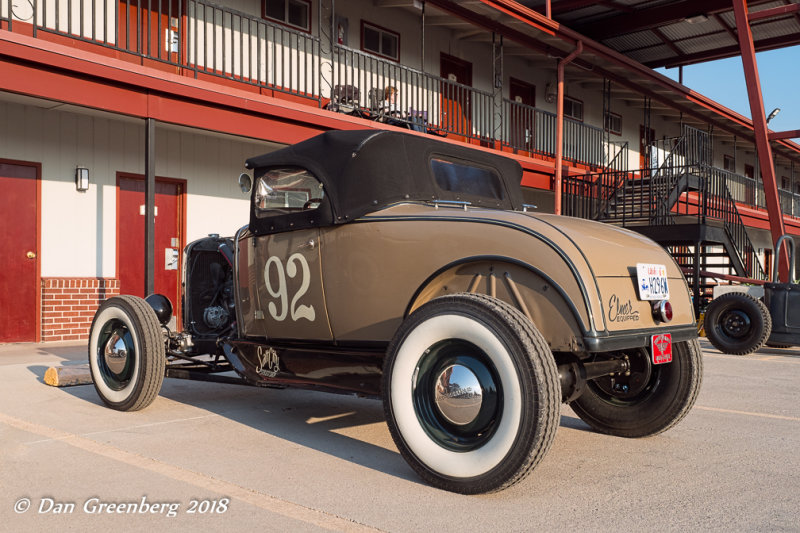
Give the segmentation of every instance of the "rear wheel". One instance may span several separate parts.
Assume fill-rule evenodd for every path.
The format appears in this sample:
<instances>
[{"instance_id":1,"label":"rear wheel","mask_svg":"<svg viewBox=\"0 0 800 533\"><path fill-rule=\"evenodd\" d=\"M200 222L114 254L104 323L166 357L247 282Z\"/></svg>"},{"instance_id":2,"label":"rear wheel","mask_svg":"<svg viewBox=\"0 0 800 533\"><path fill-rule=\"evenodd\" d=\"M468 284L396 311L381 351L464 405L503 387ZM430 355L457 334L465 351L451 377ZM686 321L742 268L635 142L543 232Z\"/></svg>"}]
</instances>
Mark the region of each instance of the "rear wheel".
<instances>
[{"instance_id":1,"label":"rear wheel","mask_svg":"<svg viewBox=\"0 0 800 533\"><path fill-rule=\"evenodd\" d=\"M726 354L741 355L747 355L763 347L770 335L772 326L771 317L769 311L762 301L744 293L726 293L715 299L709 304L705 314L704 327L708 339L717 349Z\"/></svg>"},{"instance_id":2,"label":"rear wheel","mask_svg":"<svg viewBox=\"0 0 800 533\"><path fill-rule=\"evenodd\" d=\"M649 353L643 349L625 355L630 364L630 375L604 377L589 382L581 396L569 404L579 417L597 431L613 435L633 438L650 436L663 432L678 423L689 411L694 404L702 382L702 361L700 348L697 339L673 345L673 360L669 363L653 365Z\"/></svg>"},{"instance_id":3,"label":"rear wheel","mask_svg":"<svg viewBox=\"0 0 800 533\"><path fill-rule=\"evenodd\" d=\"M99 308L92 323L89 342L89 362L94 385L103 402L111 408L124 411L139 410L149 405L157 396L162 384L165 371L164 342L157 317L152 308L142 298L126 295L107 299Z\"/></svg>"},{"instance_id":4,"label":"rear wheel","mask_svg":"<svg viewBox=\"0 0 800 533\"><path fill-rule=\"evenodd\" d=\"M384 405L388 426L400 452L418 474L434 486L451 491L470 494L500 490L523 479L543 457L553 441L560 417L560 387L554 359L545 340L525 316L504 302L487 296L471 294L459 294L435 299L419 308L402 324L388 349L383 378Z\"/></svg>"}]
</instances>

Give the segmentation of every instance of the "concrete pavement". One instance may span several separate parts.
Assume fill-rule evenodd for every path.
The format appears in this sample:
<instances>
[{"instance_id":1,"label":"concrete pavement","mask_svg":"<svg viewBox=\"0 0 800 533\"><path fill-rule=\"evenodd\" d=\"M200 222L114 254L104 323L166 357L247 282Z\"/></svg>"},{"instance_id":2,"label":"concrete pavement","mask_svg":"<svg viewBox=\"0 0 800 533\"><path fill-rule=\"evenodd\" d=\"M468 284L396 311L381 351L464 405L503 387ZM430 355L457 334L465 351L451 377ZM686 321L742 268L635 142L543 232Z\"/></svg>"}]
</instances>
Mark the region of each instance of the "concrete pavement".
<instances>
[{"instance_id":1,"label":"concrete pavement","mask_svg":"<svg viewBox=\"0 0 800 533\"><path fill-rule=\"evenodd\" d=\"M633 530L800 531L800 468L796 451L800 444L800 350L766 349L747 357L721 355L704 340L705 381L697 405L682 423L658 437L630 440L594 434L565 405L555 444L535 472L519 485L495 495L466 497L436 490L420 481L394 448L378 401L303 391L262 389L167 379L158 399L144 411L123 414L104 407L91 385L59 389L43 385L44 372L49 365L86 361L85 344L0 346L0 531L139 530L148 526L172 530L363 531L600 531Z\"/></svg>"}]
</instances>

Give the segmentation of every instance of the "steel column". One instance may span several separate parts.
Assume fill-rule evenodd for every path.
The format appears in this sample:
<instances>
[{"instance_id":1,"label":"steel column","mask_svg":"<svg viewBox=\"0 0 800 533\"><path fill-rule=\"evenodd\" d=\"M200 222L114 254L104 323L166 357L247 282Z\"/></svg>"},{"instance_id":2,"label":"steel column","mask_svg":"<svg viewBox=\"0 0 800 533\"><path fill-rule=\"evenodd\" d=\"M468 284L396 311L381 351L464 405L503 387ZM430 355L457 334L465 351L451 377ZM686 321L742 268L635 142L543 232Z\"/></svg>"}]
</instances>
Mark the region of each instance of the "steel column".
<instances>
[{"instance_id":1,"label":"steel column","mask_svg":"<svg viewBox=\"0 0 800 533\"><path fill-rule=\"evenodd\" d=\"M774 246L785 231L775 173L771 148L768 138L768 131L759 76L757 68L752 32L749 24L746 0L733 0L733 5L739 42L754 130L756 146L768 213L771 232ZM779 270L780 280L788 281L788 259L785 252L780 252L782 257Z\"/></svg>"},{"instance_id":2,"label":"steel column","mask_svg":"<svg viewBox=\"0 0 800 533\"><path fill-rule=\"evenodd\" d=\"M556 128L556 141L554 191L554 211L556 215L561 215L562 191L563 136L563 126L564 74L565 66L576 58L583 51L583 42L578 40L576 49L565 58L559 60L557 68L557 105Z\"/></svg>"},{"instance_id":3,"label":"steel column","mask_svg":"<svg viewBox=\"0 0 800 533\"><path fill-rule=\"evenodd\" d=\"M145 121L145 235L145 283L144 292L145 296L152 294L154 290L155 252L155 124L156 120L148 117Z\"/></svg>"}]
</instances>

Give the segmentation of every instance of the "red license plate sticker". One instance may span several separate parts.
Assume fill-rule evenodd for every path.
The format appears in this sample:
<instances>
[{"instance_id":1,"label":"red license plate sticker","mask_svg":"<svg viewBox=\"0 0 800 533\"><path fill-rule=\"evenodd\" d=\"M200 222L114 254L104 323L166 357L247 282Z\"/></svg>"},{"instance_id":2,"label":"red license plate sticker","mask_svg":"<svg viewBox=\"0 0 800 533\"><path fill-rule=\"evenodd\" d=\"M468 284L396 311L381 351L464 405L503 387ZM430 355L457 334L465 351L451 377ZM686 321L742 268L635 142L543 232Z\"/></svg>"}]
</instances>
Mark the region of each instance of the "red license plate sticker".
<instances>
[{"instance_id":1,"label":"red license plate sticker","mask_svg":"<svg viewBox=\"0 0 800 533\"><path fill-rule=\"evenodd\" d=\"M651 336L651 346L652 360L653 364L662 364L672 362L672 345L671 334L667 333L668 334L659 334Z\"/></svg>"}]
</instances>

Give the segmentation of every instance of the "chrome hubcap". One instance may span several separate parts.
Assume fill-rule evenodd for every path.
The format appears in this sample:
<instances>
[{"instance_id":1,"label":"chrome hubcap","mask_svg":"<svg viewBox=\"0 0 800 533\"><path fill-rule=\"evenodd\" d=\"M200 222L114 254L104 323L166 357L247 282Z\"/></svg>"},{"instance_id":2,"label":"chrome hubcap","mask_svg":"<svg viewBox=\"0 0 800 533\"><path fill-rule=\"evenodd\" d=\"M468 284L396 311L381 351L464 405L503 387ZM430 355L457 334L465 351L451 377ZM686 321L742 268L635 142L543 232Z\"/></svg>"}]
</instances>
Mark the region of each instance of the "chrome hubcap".
<instances>
[{"instance_id":1,"label":"chrome hubcap","mask_svg":"<svg viewBox=\"0 0 800 533\"><path fill-rule=\"evenodd\" d=\"M116 328L110 336L104 347L103 353L106 364L109 370L114 374L121 374L127 365L128 357L128 352L127 347L123 339L123 332Z\"/></svg>"},{"instance_id":2,"label":"chrome hubcap","mask_svg":"<svg viewBox=\"0 0 800 533\"><path fill-rule=\"evenodd\" d=\"M466 425L474 421L480 412L483 401L483 392L478 377L468 368L459 364L454 364L444 369L435 381L434 399L437 409L444 418L453 424L460 426Z\"/></svg>"}]
</instances>

